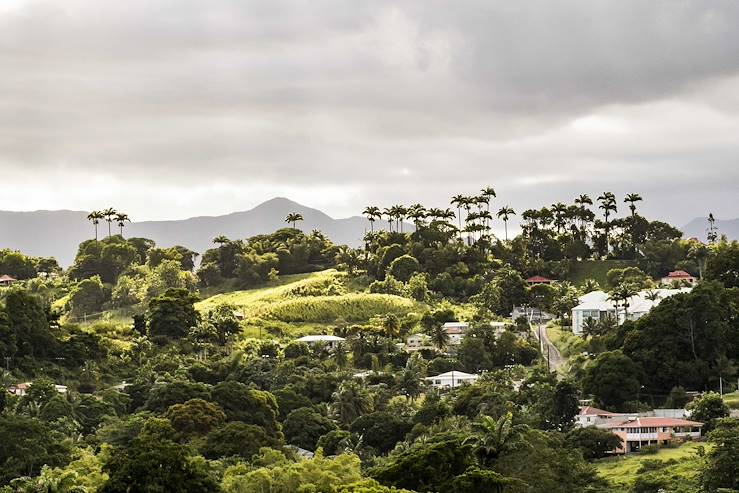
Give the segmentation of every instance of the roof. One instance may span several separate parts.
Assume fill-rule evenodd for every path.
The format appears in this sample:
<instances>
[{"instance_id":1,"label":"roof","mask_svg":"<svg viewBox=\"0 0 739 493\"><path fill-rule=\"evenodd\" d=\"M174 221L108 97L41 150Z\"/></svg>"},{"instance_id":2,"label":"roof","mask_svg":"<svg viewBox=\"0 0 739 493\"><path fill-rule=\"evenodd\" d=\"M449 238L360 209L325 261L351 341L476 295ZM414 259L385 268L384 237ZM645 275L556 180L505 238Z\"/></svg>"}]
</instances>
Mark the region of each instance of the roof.
<instances>
[{"instance_id":1,"label":"roof","mask_svg":"<svg viewBox=\"0 0 739 493\"><path fill-rule=\"evenodd\" d=\"M529 278L526 281L530 283L538 283L551 282L552 280L548 278L541 276L537 275Z\"/></svg>"},{"instance_id":2,"label":"roof","mask_svg":"<svg viewBox=\"0 0 739 493\"><path fill-rule=\"evenodd\" d=\"M479 378L479 375L466 373L459 371L453 371L446 372L435 376L426 377L426 379L441 379L445 378L456 379L475 379Z\"/></svg>"},{"instance_id":3,"label":"roof","mask_svg":"<svg viewBox=\"0 0 739 493\"><path fill-rule=\"evenodd\" d=\"M17 281L17 279L10 276L6 274L0 276L0 282L11 281Z\"/></svg>"},{"instance_id":4,"label":"roof","mask_svg":"<svg viewBox=\"0 0 739 493\"><path fill-rule=\"evenodd\" d=\"M581 406L579 414L582 415L608 416L615 415L614 413L604 410L590 406Z\"/></svg>"},{"instance_id":5,"label":"roof","mask_svg":"<svg viewBox=\"0 0 739 493\"><path fill-rule=\"evenodd\" d=\"M346 340L341 337L330 335L309 335L298 338L297 340L303 342L338 342Z\"/></svg>"},{"instance_id":6,"label":"roof","mask_svg":"<svg viewBox=\"0 0 739 493\"><path fill-rule=\"evenodd\" d=\"M678 270L676 271L672 271L665 277L670 278L694 278L694 276L683 270Z\"/></svg>"},{"instance_id":7,"label":"roof","mask_svg":"<svg viewBox=\"0 0 739 493\"><path fill-rule=\"evenodd\" d=\"M691 288L682 288L678 289L661 289L645 290L640 292L636 295L628 299L629 306L628 310L630 314L639 313L645 313L649 311L664 299L676 294L689 292ZM609 299L609 294L603 291L598 290L587 293L579 298L580 304L573 308L573 310L586 310L609 311L614 311L616 308L615 302ZM649 291L655 292L659 295L657 299L653 301L647 298Z\"/></svg>"},{"instance_id":8,"label":"roof","mask_svg":"<svg viewBox=\"0 0 739 493\"><path fill-rule=\"evenodd\" d=\"M447 322L443 324L444 329L445 328L449 328L453 327L460 328L460 327L467 328L469 327L469 323L465 322L455 321L452 322Z\"/></svg>"},{"instance_id":9,"label":"roof","mask_svg":"<svg viewBox=\"0 0 739 493\"><path fill-rule=\"evenodd\" d=\"M460 327L447 327L443 330L448 334L463 334L466 332L466 328Z\"/></svg>"},{"instance_id":10,"label":"roof","mask_svg":"<svg viewBox=\"0 0 739 493\"><path fill-rule=\"evenodd\" d=\"M676 418L652 417L642 417L631 420L628 420L617 423L610 423L602 427L605 428L629 428L652 427L674 427L683 426L700 427L704 425L704 423Z\"/></svg>"}]
</instances>

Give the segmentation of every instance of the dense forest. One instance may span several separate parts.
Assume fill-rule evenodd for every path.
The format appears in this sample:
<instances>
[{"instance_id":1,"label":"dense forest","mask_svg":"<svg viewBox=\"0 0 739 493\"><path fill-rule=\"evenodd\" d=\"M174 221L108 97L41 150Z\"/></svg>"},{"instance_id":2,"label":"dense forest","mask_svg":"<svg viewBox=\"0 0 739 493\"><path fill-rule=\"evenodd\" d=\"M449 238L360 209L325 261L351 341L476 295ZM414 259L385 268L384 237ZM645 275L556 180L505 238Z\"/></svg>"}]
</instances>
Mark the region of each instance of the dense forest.
<instances>
[{"instance_id":1,"label":"dense forest","mask_svg":"<svg viewBox=\"0 0 739 493\"><path fill-rule=\"evenodd\" d=\"M495 191L488 187L475 196L456 195L447 209L412 206L366 207L368 229L362 249L334 244L319 231L300 231L301 214L288 215L285 229L245 239L213 238L213 248L197 253L183 246L160 247L147 238L125 238L127 215L111 209L90 213L91 238L80 245L73 266L63 271L55 261L0 249L0 272L14 279L0 289L0 353L3 365L0 399L0 492L222 492L226 493L539 492L714 492L739 491L739 420L728 416L739 401L723 398L737 390L739 355L739 244L720 237L709 217L706 239L685 239L674 226L640 216L638 193L619 200L610 192L518 213L506 205L495 206ZM684 474L666 470L676 464L647 459L628 484L617 484L599 469L621 440L605 429L575 426L582 402L618 413L687 407L708 433ZM639 320L590 319L581 338L570 331L570 314L582 295L602 289L625 313L634 294L659 288L662 276L680 269L700 279L695 286L663 300ZM552 314L547 329L564 361L555 366L530 317L511 317L520 308ZM439 390L426 378L451 371L480 375L474 383ZM470 327L456 344L443 325L460 320ZM341 336L337 345L299 341L304 334ZM403 344L413 334L427 342L419 351L410 351ZM509 237L510 220L520 218L521 232ZM535 274L555 282L528 283ZM501 239L492 232L503 227Z\"/></svg>"}]
</instances>

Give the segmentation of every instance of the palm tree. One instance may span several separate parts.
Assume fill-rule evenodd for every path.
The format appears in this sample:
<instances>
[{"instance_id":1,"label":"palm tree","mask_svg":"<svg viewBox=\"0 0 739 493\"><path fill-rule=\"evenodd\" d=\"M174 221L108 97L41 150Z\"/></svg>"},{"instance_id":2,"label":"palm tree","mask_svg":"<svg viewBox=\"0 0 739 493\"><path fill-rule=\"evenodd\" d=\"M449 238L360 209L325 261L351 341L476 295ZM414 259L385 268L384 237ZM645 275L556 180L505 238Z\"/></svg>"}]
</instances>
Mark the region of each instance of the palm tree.
<instances>
[{"instance_id":1,"label":"palm tree","mask_svg":"<svg viewBox=\"0 0 739 493\"><path fill-rule=\"evenodd\" d=\"M620 301L624 310L624 321L626 321L628 316L629 299L639 293L638 290L632 283L621 283L612 290L608 299L614 301L616 306L616 311L618 314L618 306Z\"/></svg>"},{"instance_id":2,"label":"palm tree","mask_svg":"<svg viewBox=\"0 0 739 493\"><path fill-rule=\"evenodd\" d=\"M292 223L294 231L295 230L297 230L296 225L297 221L302 221L304 220L303 216L299 213L297 213L293 212L288 214L285 219L285 222Z\"/></svg>"},{"instance_id":3,"label":"palm tree","mask_svg":"<svg viewBox=\"0 0 739 493\"><path fill-rule=\"evenodd\" d=\"M87 215L87 219L93 223L95 232L95 240L98 241L98 227L100 220L104 218L103 212L99 211L92 211Z\"/></svg>"},{"instance_id":4,"label":"palm tree","mask_svg":"<svg viewBox=\"0 0 739 493\"><path fill-rule=\"evenodd\" d=\"M510 215L516 215L515 211L507 205L501 208L497 213L497 217L502 219L504 223L505 233L505 237L507 243L508 241L507 223Z\"/></svg>"},{"instance_id":5,"label":"palm tree","mask_svg":"<svg viewBox=\"0 0 739 493\"><path fill-rule=\"evenodd\" d=\"M461 210L465 201L465 196L461 195L456 195L452 197L451 204L457 207L458 213L457 212L458 222L459 222L458 226L460 233L460 241L461 239L461 233L462 227L461 223L462 219L462 215Z\"/></svg>"},{"instance_id":6,"label":"palm tree","mask_svg":"<svg viewBox=\"0 0 739 493\"><path fill-rule=\"evenodd\" d=\"M381 212L379 208L375 206L369 206L364 209L363 213L367 218L370 223L371 227L371 232L374 232L373 227L375 220L381 217Z\"/></svg>"},{"instance_id":7,"label":"palm tree","mask_svg":"<svg viewBox=\"0 0 739 493\"><path fill-rule=\"evenodd\" d=\"M437 324L427 334L430 338L433 345L436 346L439 350L443 350L447 346L449 342L449 335L444 328L443 325Z\"/></svg>"},{"instance_id":8,"label":"palm tree","mask_svg":"<svg viewBox=\"0 0 739 493\"><path fill-rule=\"evenodd\" d=\"M661 295L660 295L659 291L653 290L649 290L644 294L645 299L655 302L660 299Z\"/></svg>"},{"instance_id":9,"label":"palm tree","mask_svg":"<svg viewBox=\"0 0 739 493\"><path fill-rule=\"evenodd\" d=\"M427 211L421 204L413 204L408 208L407 213L408 218L412 219L414 223L416 230L418 230L421 222L425 218L431 216L432 210Z\"/></svg>"},{"instance_id":10,"label":"palm tree","mask_svg":"<svg viewBox=\"0 0 739 493\"><path fill-rule=\"evenodd\" d=\"M485 463L493 463L502 455L506 452L520 447L530 445L523 439L523 435L528 428L526 425L517 425L513 424L513 415L509 412L497 419L487 415L482 415L479 420L473 424L476 434L468 440L473 441L480 456Z\"/></svg>"},{"instance_id":11,"label":"palm tree","mask_svg":"<svg viewBox=\"0 0 739 493\"><path fill-rule=\"evenodd\" d=\"M108 227L109 231L108 237L112 236L111 235L111 226L113 219L113 218L117 213L118 212L114 209L109 207L103 211L102 210L102 214L105 219L108 223Z\"/></svg>"},{"instance_id":12,"label":"palm tree","mask_svg":"<svg viewBox=\"0 0 739 493\"><path fill-rule=\"evenodd\" d=\"M369 412L372 408L372 399L368 391L365 387L355 380L347 380L342 383L332 396L332 411L339 419L343 424L348 425L360 416Z\"/></svg>"},{"instance_id":13,"label":"palm tree","mask_svg":"<svg viewBox=\"0 0 739 493\"><path fill-rule=\"evenodd\" d=\"M565 219L567 212L567 207L563 202L559 202L552 205L551 210L554 216L554 224L557 230L558 236L561 232L561 231L565 226Z\"/></svg>"},{"instance_id":14,"label":"palm tree","mask_svg":"<svg viewBox=\"0 0 739 493\"><path fill-rule=\"evenodd\" d=\"M586 194L580 194L573 202L579 207L581 226L581 230L584 231L584 227L586 215L588 210L586 206L593 205L592 199Z\"/></svg>"},{"instance_id":15,"label":"palm tree","mask_svg":"<svg viewBox=\"0 0 739 493\"><path fill-rule=\"evenodd\" d=\"M717 234L718 229L715 225L716 220L712 212L708 216L709 225L707 238L709 243L713 244L717 241L718 237L718 232Z\"/></svg>"},{"instance_id":16,"label":"palm tree","mask_svg":"<svg viewBox=\"0 0 739 493\"><path fill-rule=\"evenodd\" d=\"M636 207L635 203L644 199L637 193L630 193L625 197L624 202L629 204L629 208L631 212L633 218L636 214Z\"/></svg>"},{"instance_id":17,"label":"palm tree","mask_svg":"<svg viewBox=\"0 0 739 493\"><path fill-rule=\"evenodd\" d=\"M219 246L230 242L230 241L227 237L223 235L219 235L213 239L213 243L219 245Z\"/></svg>"},{"instance_id":18,"label":"palm tree","mask_svg":"<svg viewBox=\"0 0 739 493\"><path fill-rule=\"evenodd\" d=\"M126 221L130 222L129 216L125 213L117 212L115 216L114 215L114 220L116 221L120 231L120 236L123 237L123 230Z\"/></svg>"},{"instance_id":19,"label":"palm tree","mask_svg":"<svg viewBox=\"0 0 739 493\"><path fill-rule=\"evenodd\" d=\"M612 192L605 192L597 198L600 203L599 208L603 210L604 214L605 222L605 230L606 252L607 256L609 249L609 239L610 227L609 218L611 212L617 212L617 205L616 201L615 196Z\"/></svg>"},{"instance_id":20,"label":"palm tree","mask_svg":"<svg viewBox=\"0 0 739 493\"><path fill-rule=\"evenodd\" d=\"M393 208L391 207L389 208L385 208L382 213L387 219L389 228L389 231L392 232L392 226L395 212Z\"/></svg>"}]
</instances>

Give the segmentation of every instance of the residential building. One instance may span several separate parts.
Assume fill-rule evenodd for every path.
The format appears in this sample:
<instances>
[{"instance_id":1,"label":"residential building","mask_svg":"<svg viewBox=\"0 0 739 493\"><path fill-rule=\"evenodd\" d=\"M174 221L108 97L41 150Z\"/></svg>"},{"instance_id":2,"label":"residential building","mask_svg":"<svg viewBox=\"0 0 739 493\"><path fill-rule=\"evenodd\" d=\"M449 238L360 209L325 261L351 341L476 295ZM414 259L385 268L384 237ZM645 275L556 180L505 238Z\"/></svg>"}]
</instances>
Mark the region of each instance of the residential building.
<instances>
[{"instance_id":1,"label":"residential building","mask_svg":"<svg viewBox=\"0 0 739 493\"><path fill-rule=\"evenodd\" d=\"M454 322L448 322L443 325L443 329L447 334L449 338L448 343L451 346L455 346L460 344L466 333L469 328L469 324L465 322L460 322L456 321Z\"/></svg>"},{"instance_id":2,"label":"residential building","mask_svg":"<svg viewBox=\"0 0 739 493\"><path fill-rule=\"evenodd\" d=\"M306 343L311 346L319 344L323 344L326 348L331 349L335 349L341 343L345 341L345 338L340 337L331 335L309 335L298 338L297 341Z\"/></svg>"},{"instance_id":3,"label":"residential building","mask_svg":"<svg viewBox=\"0 0 739 493\"><path fill-rule=\"evenodd\" d=\"M0 286L9 286L18 281L14 278L8 275L4 274L4 275L0 276Z\"/></svg>"},{"instance_id":4,"label":"residential building","mask_svg":"<svg viewBox=\"0 0 739 493\"><path fill-rule=\"evenodd\" d=\"M417 351L431 347L429 335L418 333L420 334L413 334L407 337L405 347L406 351Z\"/></svg>"},{"instance_id":5,"label":"residential building","mask_svg":"<svg viewBox=\"0 0 739 493\"><path fill-rule=\"evenodd\" d=\"M25 396L32 385L32 382L24 382L11 385L7 387L7 391L19 397ZM67 386L55 384L54 387L57 392L61 394L65 394L69 391Z\"/></svg>"},{"instance_id":6,"label":"residential building","mask_svg":"<svg viewBox=\"0 0 739 493\"><path fill-rule=\"evenodd\" d=\"M664 299L679 293L689 292L691 288L682 288L678 289L666 289L644 290L628 299L628 310L624 311L623 304L619 303L618 309L614 300L610 299L610 295L603 291L593 291L579 298L580 303L572 309L572 328L574 334L583 335L583 327L587 319L591 318L595 321L599 321L607 317L613 317L619 324L627 320L636 320L647 314L650 310Z\"/></svg>"},{"instance_id":7,"label":"residential building","mask_svg":"<svg viewBox=\"0 0 739 493\"><path fill-rule=\"evenodd\" d=\"M429 381L434 388L455 388L461 385L474 383L479 377L479 375L466 373L459 371L450 371L435 376L425 377L425 380Z\"/></svg>"},{"instance_id":8,"label":"residential building","mask_svg":"<svg viewBox=\"0 0 739 493\"><path fill-rule=\"evenodd\" d=\"M680 286L693 286L699 280L687 272L683 270L678 270L676 271L672 271L666 276L661 279L661 284L665 286L672 286L676 284Z\"/></svg>"},{"instance_id":9,"label":"residential building","mask_svg":"<svg viewBox=\"0 0 739 493\"><path fill-rule=\"evenodd\" d=\"M555 282L557 282L553 280L542 276L537 275L529 278L525 281L530 285L547 284L547 285Z\"/></svg>"},{"instance_id":10,"label":"residential building","mask_svg":"<svg viewBox=\"0 0 739 493\"><path fill-rule=\"evenodd\" d=\"M623 444L614 453L623 453L638 452L643 446L652 445L665 445L690 439L701 439L703 423L683 419L659 417L637 417L637 418L603 424L597 427L609 430L621 438Z\"/></svg>"}]
</instances>

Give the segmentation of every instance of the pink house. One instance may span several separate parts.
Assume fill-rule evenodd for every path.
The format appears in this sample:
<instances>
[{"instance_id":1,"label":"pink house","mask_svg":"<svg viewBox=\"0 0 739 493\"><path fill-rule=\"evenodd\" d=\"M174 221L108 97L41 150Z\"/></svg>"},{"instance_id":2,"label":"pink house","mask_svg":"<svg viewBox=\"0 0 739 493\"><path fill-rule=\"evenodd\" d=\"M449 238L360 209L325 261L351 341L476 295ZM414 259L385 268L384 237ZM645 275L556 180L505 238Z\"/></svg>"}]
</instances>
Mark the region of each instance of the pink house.
<instances>
[{"instance_id":1,"label":"pink house","mask_svg":"<svg viewBox=\"0 0 739 493\"><path fill-rule=\"evenodd\" d=\"M669 272L669 274L661 279L661 284L666 285L672 285L674 281L680 284L687 284L693 286L697 282L697 278L696 278L687 272L683 270L678 270L676 271Z\"/></svg>"},{"instance_id":2,"label":"pink house","mask_svg":"<svg viewBox=\"0 0 739 493\"><path fill-rule=\"evenodd\" d=\"M678 441L701 438L703 423L682 419L658 417L642 417L624 420L613 420L598 427L607 429L621 438L622 445L615 453L627 453L639 451L642 446L653 445L663 445Z\"/></svg>"}]
</instances>

